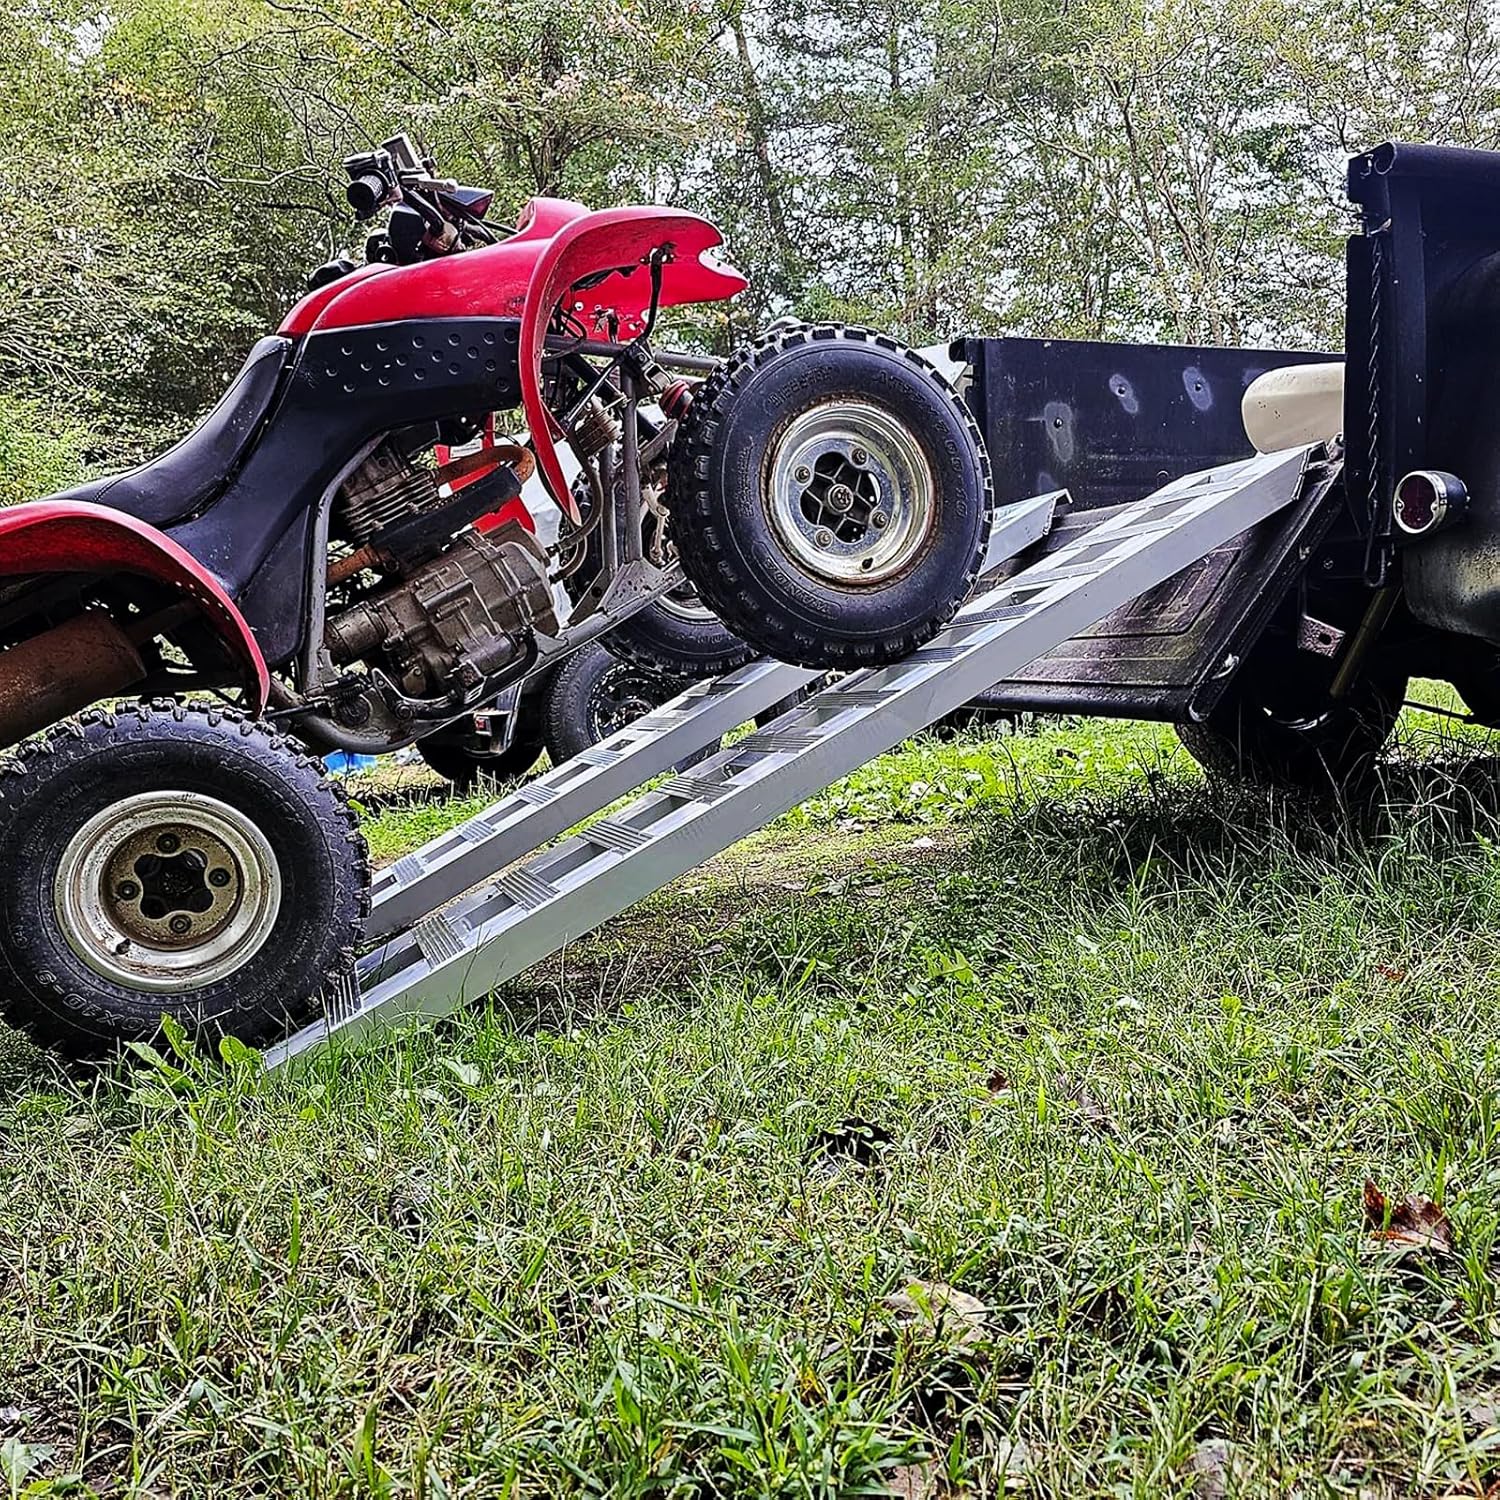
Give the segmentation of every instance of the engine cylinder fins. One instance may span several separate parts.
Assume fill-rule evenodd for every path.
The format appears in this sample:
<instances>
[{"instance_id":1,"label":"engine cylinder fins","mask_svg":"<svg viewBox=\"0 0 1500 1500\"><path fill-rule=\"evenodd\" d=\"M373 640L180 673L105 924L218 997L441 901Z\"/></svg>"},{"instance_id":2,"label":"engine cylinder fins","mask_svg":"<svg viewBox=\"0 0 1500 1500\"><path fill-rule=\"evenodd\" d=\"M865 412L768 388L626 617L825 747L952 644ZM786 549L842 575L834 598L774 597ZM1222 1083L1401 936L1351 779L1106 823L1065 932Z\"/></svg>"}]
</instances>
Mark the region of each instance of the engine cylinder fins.
<instances>
[{"instance_id":1,"label":"engine cylinder fins","mask_svg":"<svg viewBox=\"0 0 1500 1500\"><path fill-rule=\"evenodd\" d=\"M432 470L418 467L387 441L374 450L341 487L335 503L336 515L345 533L356 546L363 546L390 525L415 513L436 502L438 493L436 473Z\"/></svg>"}]
</instances>

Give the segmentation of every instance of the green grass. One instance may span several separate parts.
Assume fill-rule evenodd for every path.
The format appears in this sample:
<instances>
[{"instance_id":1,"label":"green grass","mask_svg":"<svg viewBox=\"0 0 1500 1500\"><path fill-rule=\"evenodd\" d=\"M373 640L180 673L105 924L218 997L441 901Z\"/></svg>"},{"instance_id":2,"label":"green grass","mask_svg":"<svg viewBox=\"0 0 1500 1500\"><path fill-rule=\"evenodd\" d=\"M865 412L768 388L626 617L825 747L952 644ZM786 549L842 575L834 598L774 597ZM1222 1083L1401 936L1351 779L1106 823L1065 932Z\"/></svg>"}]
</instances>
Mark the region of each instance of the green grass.
<instances>
[{"instance_id":1,"label":"green grass","mask_svg":"<svg viewBox=\"0 0 1500 1500\"><path fill-rule=\"evenodd\" d=\"M918 1475L942 1494L1192 1495L1192 1456L1213 1438L1231 1443L1230 1494L1477 1496L1500 1477L1500 1306L1493 1264L1500 1224L1500 840L1495 766L1431 716L1410 716L1378 807L1353 823L1267 796L1211 793L1163 729L1070 722L999 740L918 741L857 774L501 993L487 1008L280 1077L177 1058L73 1077L15 1041L0 1056L0 1471L14 1491L171 1495L877 1495ZM1455 1225L1456 1253L1398 1256L1365 1231L1361 1184L1440 1199ZM983 1328L908 1326L884 1301L916 1279L955 1287L984 1303ZM386 858L455 817L452 808L399 800L369 817Z\"/></svg>"}]
</instances>

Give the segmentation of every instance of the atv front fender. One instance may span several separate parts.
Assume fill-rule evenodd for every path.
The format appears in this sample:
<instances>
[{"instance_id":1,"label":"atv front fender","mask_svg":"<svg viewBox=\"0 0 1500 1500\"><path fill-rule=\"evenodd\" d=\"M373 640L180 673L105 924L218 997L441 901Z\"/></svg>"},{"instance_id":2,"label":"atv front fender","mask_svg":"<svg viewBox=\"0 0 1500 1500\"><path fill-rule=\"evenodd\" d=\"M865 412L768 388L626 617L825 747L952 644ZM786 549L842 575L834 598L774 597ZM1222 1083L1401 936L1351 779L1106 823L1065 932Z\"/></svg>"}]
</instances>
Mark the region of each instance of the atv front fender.
<instances>
[{"instance_id":1,"label":"atv front fender","mask_svg":"<svg viewBox=\"0 0 1500 1500\"><path fill-rule=\"evenodd\" d=\"M586 214L562 225L537 259L527 287L520 328L519 375L524 414L542 478L554 500L576 526L582 518L562 471L556 445L563 432L544 402L541 390L541 361L552 316L559 304L595 338L621 343L644 333L651 300L650 272L644 261L658 248L667 248L672 258L663 266L660 307L728 299L749 285L743 276L704 257L723 241L714 225L686 211L655 206L618 208ZM603 274L599 284L580 289L578 282Z\"/></svg>"},{"instance_id":2,"label":"atv front fender","mask_svg":"<svg viewBox=\"0 0 1500 1500\"><path fill-rule=\"evenodd\" d=\"M269 676L264 658L245 619L217 579L176 542L153 527L119 511L89 503L43 500L0 510L0 576L57 573L128 572L160 582L194 601L238 665L248 706L256 716L264 709L269 689Z\"/></svg>"}]
</instances>

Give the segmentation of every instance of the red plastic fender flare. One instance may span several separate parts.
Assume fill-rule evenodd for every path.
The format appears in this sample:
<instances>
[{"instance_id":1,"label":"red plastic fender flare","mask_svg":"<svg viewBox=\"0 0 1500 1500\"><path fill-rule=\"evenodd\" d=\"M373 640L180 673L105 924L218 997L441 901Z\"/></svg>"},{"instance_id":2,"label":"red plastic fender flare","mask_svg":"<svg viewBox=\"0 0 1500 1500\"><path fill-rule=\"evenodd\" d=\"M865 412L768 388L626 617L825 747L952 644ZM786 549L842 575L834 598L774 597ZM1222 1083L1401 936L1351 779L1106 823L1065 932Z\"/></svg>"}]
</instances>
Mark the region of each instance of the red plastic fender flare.
<instances>
[{"instance_id":1,"label":"red plastic fender flare","mask_svg":"<svg viewBox=\"0 0 1500 1500\"><path fill-rule=\"evenodd\" d=\"M0 577L37 573L125 571L148 577L181 591L197 603L240 667L242 685L253 713L263 711L269 694L269 674L261 652L246 621L218 580L171 538L138 519L109 508L82 502L43 500L0 510Z\"/></svg>"},{"instance_id":2,"label":"red plastic fender flare","mask_svg":"<svg viewBox=\"0 0 1500 1500\"><path fill-rule=\"evenodd\" d=\"M519 339L519 376L524 415L543 480L556 503L576 526L582 516L564 478L555 442L563 435L542 398L540 375L544 344L554 309L580 278L609 267L634 267L628 278L615 274L596 287L575 293L569 312L599 337L606 337L611 318L617 319L622 340L641 334L650 300L650 275L643 262L657 248L670 245L674 257L664 266L661 306L729 299L749 285L741 274L703 258L723 241L719 231L709 222L685 210L651 206L603 210L572 219L559 229L536 261L527 288Z\"/></svg>"}]
</instances>

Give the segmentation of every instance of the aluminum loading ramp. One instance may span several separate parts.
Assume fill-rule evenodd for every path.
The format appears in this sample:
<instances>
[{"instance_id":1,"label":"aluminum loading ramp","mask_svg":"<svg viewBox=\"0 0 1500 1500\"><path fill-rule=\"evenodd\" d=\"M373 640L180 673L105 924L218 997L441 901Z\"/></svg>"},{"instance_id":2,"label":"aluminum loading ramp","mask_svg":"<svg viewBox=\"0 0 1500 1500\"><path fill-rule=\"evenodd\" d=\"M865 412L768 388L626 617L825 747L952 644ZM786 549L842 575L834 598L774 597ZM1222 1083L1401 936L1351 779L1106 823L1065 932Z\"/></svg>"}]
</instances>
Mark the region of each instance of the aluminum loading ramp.
<instances>
[{"instance_id":1,"label":"aluminum loading ramp","mask_svg":"<svg viewBox=\"0 0 1500 1500\"><path fill-rule=\"evenodd\" d=\"M969 602L929 644L895 665L853 673L780 715L774 722L542 853L540 847L817 678L812 671L767 661L700 685L379 873L366 933L373 943L344 993L327 997L326 1015L265 1052L269 1068L327 1044L418 1016L442 1016L484 995L838 779L965 704L969 699L1296 500L1311 477L1305 447L1178 479ZM1007 507L997 518L989 565L1018 556L1046 535L1059 494Z\"/></svg>"}]
</instances>

